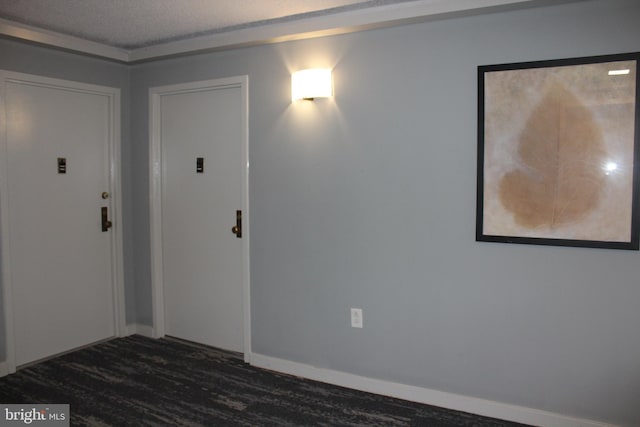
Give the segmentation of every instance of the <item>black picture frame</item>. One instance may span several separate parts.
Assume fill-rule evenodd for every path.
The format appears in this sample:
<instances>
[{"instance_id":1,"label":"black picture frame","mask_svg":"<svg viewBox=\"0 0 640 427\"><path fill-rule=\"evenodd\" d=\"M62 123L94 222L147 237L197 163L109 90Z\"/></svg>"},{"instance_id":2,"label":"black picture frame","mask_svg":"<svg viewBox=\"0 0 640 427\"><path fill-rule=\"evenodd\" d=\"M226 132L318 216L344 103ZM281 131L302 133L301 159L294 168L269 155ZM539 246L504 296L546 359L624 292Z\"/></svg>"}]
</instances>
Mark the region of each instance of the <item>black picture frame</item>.
<instances>
[{"instance_id":1,"label":"black picture frame","mask_svg":"<svg viewBox=\"0 0 640 427\"><path fill-rule=\"evenodd\" d=\"M639 68L640 52L599 56L478 66L478 128L476 241L634 250L638 250L640 241L640 72Z\"/></svg>"}]
</instances>

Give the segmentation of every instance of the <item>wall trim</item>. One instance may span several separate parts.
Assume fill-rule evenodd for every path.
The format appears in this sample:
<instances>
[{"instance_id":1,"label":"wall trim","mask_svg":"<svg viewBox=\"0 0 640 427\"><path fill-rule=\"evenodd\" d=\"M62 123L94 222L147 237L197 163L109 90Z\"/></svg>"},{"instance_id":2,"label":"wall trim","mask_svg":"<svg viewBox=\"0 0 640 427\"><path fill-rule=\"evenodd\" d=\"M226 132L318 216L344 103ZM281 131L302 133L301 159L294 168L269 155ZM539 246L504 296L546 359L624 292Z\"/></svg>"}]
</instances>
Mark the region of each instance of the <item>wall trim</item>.
<instances>
[{"instance_id":1,"label":"wall trim","mask_svg":"<svg viewBox=\"0 0 640 427\"><path fill-rule=\"evenodd\" d=\"M58 48L110 59L122 62L129 62L129 51L122 49L68 35L46 30L31 26L0 18L0 34L14 38Z\"/></svg>"},{"instance_id":2,"label":"wall trim","mask_svg":"<svg viewBox=\"0 0 640 427\"><path fill-rule=\"evenodd\" d=\"M525 8L542 4L545 0L418 0L345 11L338 13L240 29L181 40L135 49L130 52L129 62L143 61L193 52L228 49L263 44L328 36L414 23L442 16L464 13L482 13L493 8Z\"/></svg>"},{"instance_id":3,"label":"wall trim","mask_svg":"<svg viewBox=\"0 0 640 427\"><path fill-rule=\"evenodd\" d=\"M115 47L52 31L46 30L0 18L0 34L18 39L126 63L149 60L201 51L220 50L293 40L313 38L414 23L436 18L463 14L477 14L499 10L520 9L550 4L550 0L415 0L410 2L404 2L351 10L330 14L265 25L253 26L232 31L228 31L129 50ZM554 0L554 4L575 2L583 0Z\"/></svg>"},{"instance_id":4,"label":"wall trim","mask_svg":"<svg viewBox=\"0 0 640 427\"><path fill-rule=\"evenodd\" d=\"M544 427L613 427L613 425L591 420L577 418L540 410L435 390L361 376L323 368L319 368L305 364L255 353L251 357L251 365L258 367L326 383L401 399L480 415L505 420Z\"/></svg>"}]
</instances>

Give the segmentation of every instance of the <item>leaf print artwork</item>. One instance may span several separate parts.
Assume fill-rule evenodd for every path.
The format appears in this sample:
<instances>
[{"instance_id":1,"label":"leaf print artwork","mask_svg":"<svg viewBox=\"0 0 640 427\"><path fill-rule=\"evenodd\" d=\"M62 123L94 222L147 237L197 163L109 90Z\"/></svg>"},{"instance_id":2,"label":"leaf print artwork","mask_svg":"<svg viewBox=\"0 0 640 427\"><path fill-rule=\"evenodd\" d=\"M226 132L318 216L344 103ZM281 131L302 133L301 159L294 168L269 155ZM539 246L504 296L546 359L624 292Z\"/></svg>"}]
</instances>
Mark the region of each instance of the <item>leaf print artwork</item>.
<instances>
[{"instance_id":1,"label":"leaf print artwork","mask_svg":"<svg viewBox=\"0 0 640 427\"><path fill-rule=\"evenodd\" d=\"M640 249L640 135L638 107L640 94L637 89L639 53L592 57L478 66L478 153L476 213L476 241L634 250Z\"/></svg>"},{"instance_id":2,"label":"leaf print artwork","mask_svg":"<svg viewBox=\"0 0 640 427\"><path fill-rule=\"evenodd\" d=\"M518 153L520 164L518 168L506 173L499 182L499 198L504 207L512 213L517 224L528 229L555 229L581 220L598 207L606 182L606 176L601 171L607 155L601 130L592 113L572 92L559 82L550 84L540 102L535 106L518 137Z\"/></svg>"}]
</instances>

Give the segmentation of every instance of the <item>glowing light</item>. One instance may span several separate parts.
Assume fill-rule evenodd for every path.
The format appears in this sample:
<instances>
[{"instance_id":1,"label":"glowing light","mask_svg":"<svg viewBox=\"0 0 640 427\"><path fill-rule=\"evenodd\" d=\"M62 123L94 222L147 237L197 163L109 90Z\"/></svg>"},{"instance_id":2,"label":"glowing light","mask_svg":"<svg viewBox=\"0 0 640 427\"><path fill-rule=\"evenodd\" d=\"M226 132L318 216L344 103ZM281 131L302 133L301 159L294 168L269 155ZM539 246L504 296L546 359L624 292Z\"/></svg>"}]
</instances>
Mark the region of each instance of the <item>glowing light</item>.
<instances>
[{"instance_id":1,"label":"glowing light","mask_svg":"<svg viewBox=\"0 0 640 427\"><path fill-rule=\"evenodd\" d=\"M623 75L627 75L630 73L630 69L619 69L617 70L610 70L608 73L608 75L612 76Z\"/></svg>"},{"instance_id":2,"label":"glowing light","mask_svg":"<svg viewBox=\"0 0 640 427\"><path fill-rule=\"evenodd\" d=\"M322 98L331 97L333 94L331 78L331 69L308 69L298 71L292 74L292 101L303 99L308 100L312 100L316 98Z\"/></svg>"},{"instance_id":3,"label":"glowing light","mask_svg":"<svg viewBox=\"0 0 640 427\"><path fill-rule=\"evenodd\" d=\"M606 175L608 175L618 169L618 167L617 163L613 162L609 162L605 164L604 168Z\"/></svg>"}]
</instances>

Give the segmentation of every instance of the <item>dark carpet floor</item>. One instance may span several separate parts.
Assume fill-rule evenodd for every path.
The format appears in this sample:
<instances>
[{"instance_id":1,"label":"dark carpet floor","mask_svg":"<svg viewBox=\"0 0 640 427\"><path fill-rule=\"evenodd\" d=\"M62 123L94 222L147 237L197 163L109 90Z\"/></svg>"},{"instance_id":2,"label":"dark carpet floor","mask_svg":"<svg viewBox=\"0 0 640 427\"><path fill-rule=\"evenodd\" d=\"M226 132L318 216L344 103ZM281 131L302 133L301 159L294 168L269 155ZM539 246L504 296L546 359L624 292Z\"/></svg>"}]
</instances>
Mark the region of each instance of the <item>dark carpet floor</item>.
<instances>
[{"instance_id":1,"label":"dark carpet floor","mask_svg":"<svg viewBox=\"0 0 640 427\"><path fill-rule=\"evenodd\" d=\"M264 370L245 364L240 355L200 345L172 339L154 340L136 335L106 342L52 359L20 370L15 374L0 378L0 403L69 403L71 411L71 425L109 426L411 426L519 426L517 424L361 392Z\"/></svg>"}]
</instances>

